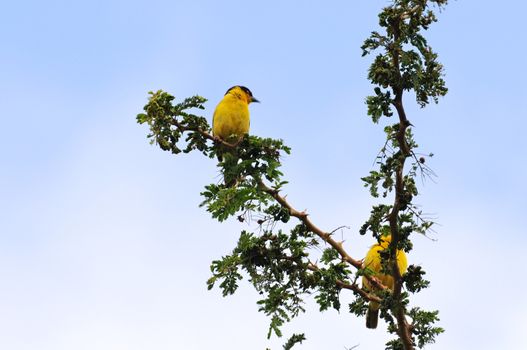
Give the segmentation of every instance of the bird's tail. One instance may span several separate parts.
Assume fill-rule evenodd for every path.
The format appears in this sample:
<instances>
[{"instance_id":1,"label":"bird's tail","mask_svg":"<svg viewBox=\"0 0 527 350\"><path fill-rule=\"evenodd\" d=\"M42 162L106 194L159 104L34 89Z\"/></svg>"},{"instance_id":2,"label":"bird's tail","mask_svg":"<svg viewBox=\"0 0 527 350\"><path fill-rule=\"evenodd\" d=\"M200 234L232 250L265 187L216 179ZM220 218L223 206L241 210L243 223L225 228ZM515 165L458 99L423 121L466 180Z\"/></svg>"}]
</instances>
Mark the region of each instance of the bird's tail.
<instances>
[{"instance_id":1,"label":"bird's tail","mask_svg":"<svg viewBox=\"0 0 527 350\"><path fill-rule=\"evenodd\" d=\"M223 160L223 156L226 151L226 150L222 145L216 144L216 155L218 162L222 162Z\"/></svg>"},{"instance_id":2,"label":"bird's tail","mask_svg":"<svg viewBox=\"0 0 527 350\"><path fill-rule=\"evenodd\" d=\"M366 327L370 329L374 329L377 327L379 315L379 311L378 307L372 307L371 302L366 315Z\"/></svg>"}]
</instances>

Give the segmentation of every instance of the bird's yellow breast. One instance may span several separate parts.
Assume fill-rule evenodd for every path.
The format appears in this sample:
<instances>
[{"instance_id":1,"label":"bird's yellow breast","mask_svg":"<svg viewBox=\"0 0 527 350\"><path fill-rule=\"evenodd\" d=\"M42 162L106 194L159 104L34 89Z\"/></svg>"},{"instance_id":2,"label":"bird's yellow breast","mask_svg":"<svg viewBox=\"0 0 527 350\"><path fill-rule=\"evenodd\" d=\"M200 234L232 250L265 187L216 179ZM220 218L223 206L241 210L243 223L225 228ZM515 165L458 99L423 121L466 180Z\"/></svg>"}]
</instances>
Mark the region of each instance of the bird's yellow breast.
<instances>
[{"instance_id":1,"label":"bird's yellow breast","mask_svg":"<svg viewBox=\"0 0 527 350\"><path fill-rule=\"evenodd\" d=\"M370 270L374 272L374 276L379 279L381 283L391 289L393 289L394 285L394 280L392 276L387 274L381 273L382 269L382 265L381 261L380 252L387 248L391 237L387 238L380 244L373 245L368 252L364 260L364 266ZM398 267L401 274L403 274L406 272L408 264L406 254L401 250L397 250L396 257ZM363 284L367 289L371 289L369 282L366 278L363 278Z\"/></svg>"},{"instance_id":2,"label":"bird's yellow breast","mask_svg":"<svg viewBox=\"0 0 527 350\"><path fill-rule=\"evenodd\" d=\"M228 94L227 94L217 106L213 116L213 134L227 141L232 140L236 141L240 139L249 132L250 120L249 110L247 102Z\"/></svg>"}]
</instances>

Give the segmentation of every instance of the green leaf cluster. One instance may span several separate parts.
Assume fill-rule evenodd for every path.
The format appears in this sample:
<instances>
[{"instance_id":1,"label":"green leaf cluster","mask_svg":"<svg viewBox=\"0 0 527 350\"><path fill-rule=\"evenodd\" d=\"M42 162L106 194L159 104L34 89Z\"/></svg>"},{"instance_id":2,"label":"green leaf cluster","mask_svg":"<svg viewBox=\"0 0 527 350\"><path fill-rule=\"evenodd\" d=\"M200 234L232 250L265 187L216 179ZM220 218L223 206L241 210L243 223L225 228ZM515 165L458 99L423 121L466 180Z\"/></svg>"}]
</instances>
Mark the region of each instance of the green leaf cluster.
<instances>
[{"instance_id":1,"label":"green leaf cluster","mask_svg":"<svg viewBox=\"0 0 527 350\"><path fill-rule=\"evenodd\" d=\"M338 310L340 306L339 295L340 290L335 280L348 278L350 272L344 263L338 261L337 256L330 250L325 251L321 260L322 267L314 268L309 259L309 249L319 245L318 240L302 225L296 225L288 234L279 229L275 232L265 230L260 234L242 231L236 247L231 254L213 262L211 269L213 276L207 281L209 290L218 282L224 296L234 293L243 274L247 275L249 280L262 297L257 303L260 311L269 316L271 320L268 334L269 338L272 333L282 337L281 326L304 311L304 298L315 293L315 299L319 304L321 311L332 307ZM270 207L275 214L272 220L280 218L282 214L274 208Z\"/></svg>"},{"instance_id":2,"label":"green leaf cluster","mask_svg":"<svg viewBox=\"0 0 527 350\"><path fill-rule=\"evenodd\" d=\"M294 334L291 336L283 347L284 350L289 350L293 348L296 344L301 343L302 343L302 341L306 340L305 336L302 332L302 334Z\"/></svg>"},{"instance_id":3,"label":"green leaf cluster","mask_svg":"<svg viewBox=\"0 0 527 350\"><path fill-rule=\"evenodd\" d=\"M403 91L414 90L417 103L422 107L429 103L431 98L437 104L439 96L443 96L448 92L443 79L443 67L437 60L437 55L428 44L421 31L426 30L437 19L430 7L434 5L441 7L447 4L447 0L395 0L392 5L383 9L379 15L379 25L385 29L385 33L373 32L365 41L361 48L364 56L381 49L370 68L367 77L377 86L374 90L375 94L366 98L368 113L374 122L378 122L381 116L389 117L393 115L391 107L396 106L397 99L402 95Z\"/></svg>"},{"instance_id":4,"label":"green leaf cluster","mask_svg":"<svg viewBox=\"0 0 527 350\"><path fill-rule=\"evenodd\" d=\"M148 124L151 132L147 137L151 139L151 143L156 143L163 150L178 154L182 151L186 153L196 149L208 156L210 151L207 147L206 141L198 132L193 130L200 129L206 131L210 130L207 120L203 117L186 112L190 109L204 109L205 98L199 96L195 96L185 99L180 103L173 105L172 102L175 98L171 95L161 90L154 92L149 92L150 96L148 103L144 107L145 113L141 113L137 115L137 122L141 124ZM183 150L177 145L182 137L185 130L189 130L185 140L187 144ZM179 125L175 125L176 117L180 117Z\"/></svg>"},{"instance_id":5,"label":"green leaf cluster","mask_svg":"<svg viewBox=\"0 0 527 350\"><path fill-rule=\"evenodd\" d=\"M423 349L426 345L434 343L437 336L444 332L444 328L433 326L439 320L438 315L438 311L425 311L418 307L414 307L409 310L407 314L412 320L411 331L413 337L415 341L414 343L418 348ZM400 338L396 338L389 341L386 345L386 350L404 350L404 346ZM389 332L395 334L397 333L395 323L392 321L389 326Z\"/></svg>"}]
</instances>

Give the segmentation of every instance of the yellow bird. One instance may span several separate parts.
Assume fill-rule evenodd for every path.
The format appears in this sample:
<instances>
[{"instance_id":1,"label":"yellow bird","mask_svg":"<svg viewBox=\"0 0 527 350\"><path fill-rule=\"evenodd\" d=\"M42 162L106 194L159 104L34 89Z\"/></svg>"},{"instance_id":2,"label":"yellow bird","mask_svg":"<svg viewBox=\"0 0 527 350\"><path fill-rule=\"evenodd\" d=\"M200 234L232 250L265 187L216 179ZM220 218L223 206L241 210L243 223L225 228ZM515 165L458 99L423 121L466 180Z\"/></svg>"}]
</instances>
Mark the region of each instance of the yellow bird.
<instances>
[{"instance_id":1,"label":"yellow bird","mask_svg":"<svg viewBox=\"0 0 527 350\"><path fill-rule=\"evenodd\" d=\"M250 117L248 105L253 102L260 102L254 98L251 91L247 88L243 86L232 86L226 93L224 97L219 103L216 108L213 117L213 134L228 142L238 142L249 132L250 122Z\"/></svg>"},{"instance_id":2,"label":"yellow bird","mask_svg":"<svg viewBox=\"0 0 527 350\"><path fill-rule=\"evenodd\" d=\"M381 273L382 267L380 253L386 249L387 249L391 241L391 235L381 237L381 242L376 244L371 247L366 256L363 263L364 267L372 271L374 276L384 285L393 291L394 285L394 277L388 274ZM366 318L366 324L367 328L374 329L377 327L380 304L374 302L370 302ZM406 254L401 250L397 250L396 254L397 264L401 275L406 272L408 264ZM373 292L374 288L370 284L367 278L363 277L362 283L364 288Z\"/></svg>"}]
</instances>

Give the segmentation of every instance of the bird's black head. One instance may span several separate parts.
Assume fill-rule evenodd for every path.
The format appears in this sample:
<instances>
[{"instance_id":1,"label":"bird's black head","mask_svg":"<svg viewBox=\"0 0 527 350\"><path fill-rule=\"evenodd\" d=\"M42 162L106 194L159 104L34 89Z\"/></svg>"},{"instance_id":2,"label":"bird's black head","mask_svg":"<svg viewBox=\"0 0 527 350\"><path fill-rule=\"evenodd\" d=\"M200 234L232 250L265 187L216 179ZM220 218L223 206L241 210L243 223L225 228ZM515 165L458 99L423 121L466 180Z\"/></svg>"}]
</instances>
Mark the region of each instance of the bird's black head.
<instances>
[{"instance_id":1,"label":"bird's black head","mask_svg":"<svg viewBox=\"0 0 527 350\"><path fill-rule=\"evenodd\" d=\"M236 90L239 90L245 94L249 103L252 102L259 102L253 95L251 91L246 87L244 86L237 85L228 89L225 95L232 91L236 92Z\"/></svg>"}]
</instances>

